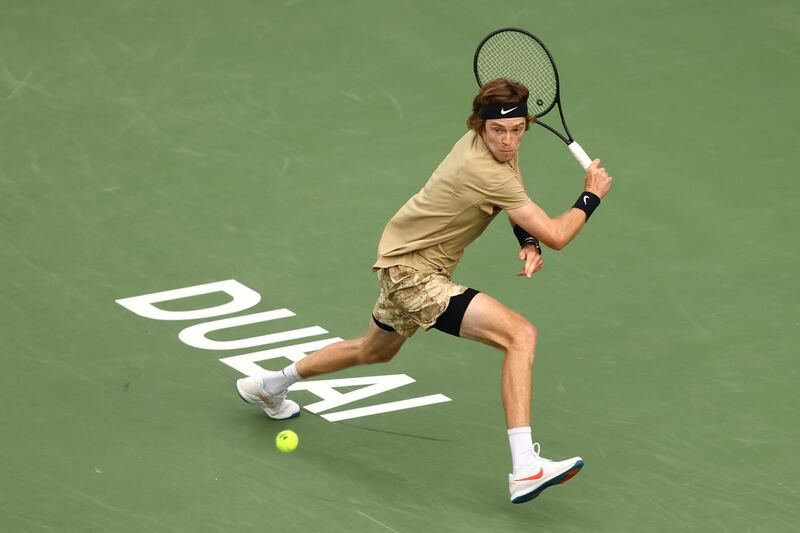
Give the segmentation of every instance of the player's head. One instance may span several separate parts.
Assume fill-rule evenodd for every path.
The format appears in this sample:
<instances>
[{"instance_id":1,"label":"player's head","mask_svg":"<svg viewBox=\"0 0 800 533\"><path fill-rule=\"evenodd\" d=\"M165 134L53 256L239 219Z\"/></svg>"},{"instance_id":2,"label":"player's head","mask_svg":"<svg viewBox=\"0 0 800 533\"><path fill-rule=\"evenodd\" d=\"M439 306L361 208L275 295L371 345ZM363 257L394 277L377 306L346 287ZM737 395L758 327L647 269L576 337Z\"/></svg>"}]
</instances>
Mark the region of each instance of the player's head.
<instances>
[{"instance_id":1,"label":"player's head","mask_svg":"<svg viewBox=\"0 0 800 533\"><path fill-rule=\"evenodd\" d=\"M501 162L507 162L513 159L518 149L523 134L536 119L527 112L528 89L523 85L510 80L500 78L484 84L473 102L473 112L467 121L468 127L480 135L495 159Z\"/></svg>"},{"instance_id":2,"label":"player's head","mask_svg":"<svg viewBox=\"0 0 800 533\"><path fill-rule=\"evenodd\" d=\"M525 127L526 131L530 124L536 121L536 117L527 114L527 102L529 94L528 88L517 82L504 78L498 78L484 84L473 101L472 113L467 120L467 126L480 135L485 131L487 116L496 116L501 119L504 115L498 115L492 104L500 104L497 108L501 111L507 111L501 104L517 103L525 103L524 107L526 122ZM514 117L519 116L524 109L520 108L507 114Z\"/></svg>"}]
</instances>

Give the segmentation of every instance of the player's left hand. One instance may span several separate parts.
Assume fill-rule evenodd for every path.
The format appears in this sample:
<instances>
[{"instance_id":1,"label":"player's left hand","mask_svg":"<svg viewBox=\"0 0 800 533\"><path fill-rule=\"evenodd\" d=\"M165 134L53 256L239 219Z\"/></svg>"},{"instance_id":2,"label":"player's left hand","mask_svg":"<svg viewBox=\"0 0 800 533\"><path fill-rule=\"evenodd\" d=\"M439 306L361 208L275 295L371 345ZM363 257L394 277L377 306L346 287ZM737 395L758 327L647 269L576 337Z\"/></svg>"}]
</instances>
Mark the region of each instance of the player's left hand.
<instances>
[{"instance_id":1,"label":"player's left hand","mask_svg":"<svg viewBox=\"0 0 800 533\"><path fill-rule=\"evenodd\" d=\"M534 246L528 245L521 249L518 254L518 258L525 263L524 267L517 273L517 276L525 276L529 278L535 273L542 269L544 265L540 254Z\"/></svg>"}]
</instances>

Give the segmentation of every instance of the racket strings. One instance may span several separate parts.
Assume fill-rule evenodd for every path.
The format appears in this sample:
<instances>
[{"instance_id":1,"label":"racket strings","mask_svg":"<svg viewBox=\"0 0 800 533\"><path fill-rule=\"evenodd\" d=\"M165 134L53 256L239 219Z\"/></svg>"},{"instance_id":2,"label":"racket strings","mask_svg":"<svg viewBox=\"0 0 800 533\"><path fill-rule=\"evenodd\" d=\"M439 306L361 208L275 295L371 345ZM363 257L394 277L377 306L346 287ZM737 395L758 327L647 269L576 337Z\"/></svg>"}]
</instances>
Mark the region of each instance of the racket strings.
<instances>
[{"instance_id":1,"label":"racket strings","mask_svg":"<svg viewBox=\"0 0 800 533\"><path fill-rule=\"evenodd\" d=\"M536 40L525 34L515 31L504 31L495 34L484 42L478 54L476 65L479 82L483 84L497 78L508 78L523 84L528 88L530 94L528 102L529 110L534 116L550 109L556 98L558 93L555 69L547 52Z\"/></svg>"}]
</instances>

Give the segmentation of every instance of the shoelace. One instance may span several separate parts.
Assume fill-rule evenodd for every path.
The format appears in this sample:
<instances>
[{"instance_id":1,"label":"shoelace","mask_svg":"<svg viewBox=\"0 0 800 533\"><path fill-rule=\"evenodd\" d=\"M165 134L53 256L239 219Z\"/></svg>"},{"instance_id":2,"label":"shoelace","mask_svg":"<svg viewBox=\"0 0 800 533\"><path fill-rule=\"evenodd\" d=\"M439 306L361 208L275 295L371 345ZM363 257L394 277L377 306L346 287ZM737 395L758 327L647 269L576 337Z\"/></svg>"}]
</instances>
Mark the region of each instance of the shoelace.
<instances>
[{"instance_id":1,"label":"shoelace","mask_svg":"<svg viewBox=\"0 0 800 533\"><path fill-rule=\"evenodd\" d=\"M533 445L533 452L537 459L542 461L551 462L553 462L551 460L544 458L543 459L540 455L540 445L538 442L534 442Z\"/></svg>"},{"instance_id":2,"label":"shoelace","mask_svg":"<svg viewBox=\"0 0 800 533\"><path fill-rule=\"evenodd\" d=\"M286 396L286 392L282 392L272 396L270 396L265 392L262 386L261 393L259 394L259 398L265 406L272 409L277 407L282 403Z\"/></svg>"},{"instance_id":3,"label":"shoelace","mask_svg":"<svg viewBox=\"0 0 800 533\"><path fill-rule=\"evenodd\" d=\"M268 408L273 409L279 406L283 401L286 397L287 391L283 391L276 394L270 395L266 390L264 385L263 378L262 379L261 384L258 396L261 402L264 406Z\"/></svg>"},{"instance_id":4,"label":"shoelace","mask_svg":"<svg viewBox=\"0 0 800 533\"><path fill-rule=\"evenodd\" d=\"M286 392L281 394L277 394L274 396L268 396L265 394L263 394L259 397L264 404L271 409L279 406L283 401L286 397Z\"/></svg>"}]
</instances>

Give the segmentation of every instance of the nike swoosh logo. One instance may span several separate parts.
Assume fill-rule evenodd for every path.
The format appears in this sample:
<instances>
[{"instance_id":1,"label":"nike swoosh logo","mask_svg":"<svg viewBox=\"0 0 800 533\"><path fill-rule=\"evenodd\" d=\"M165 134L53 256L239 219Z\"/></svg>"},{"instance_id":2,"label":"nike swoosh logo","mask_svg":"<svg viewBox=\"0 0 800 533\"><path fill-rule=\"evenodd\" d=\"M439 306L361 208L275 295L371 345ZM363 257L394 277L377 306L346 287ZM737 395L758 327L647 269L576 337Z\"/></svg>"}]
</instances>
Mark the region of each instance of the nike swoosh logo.
<instances>
[{"instance_id":1,"label":"nike swoosh logo","mask_svg":"<svg viewBox=\"0 0 800 533\"><path fill-rule=\"evenodd\" d=\"M584 204L587 205L587 201L589 198L589 197L585 195L583 198Z\"/></svg>"},{"instance_id":2,"label":"nike swoosh logo","mask_svg":"<svg viewBox=\"0 0 800 533\"><path fill-rule=\"evenodd\" d=\"M541 478L543 475L543 470L540 466L540 469L538 473L534 475L524 478L520 479L516 479L513 481L524 481L535 480Z\"/></svg>"},{"instance_id":3,"label":"nike swoosh logo","mask_svg":"<svg viewBox=\"0 0 800 533\"><path fill-rule=\"evenodd\" d=\"M519 106L517 106L506 111L504 108L501 108L501 115L504 115L509 113L515 110Z\"/></svg>"}]
</instances>

